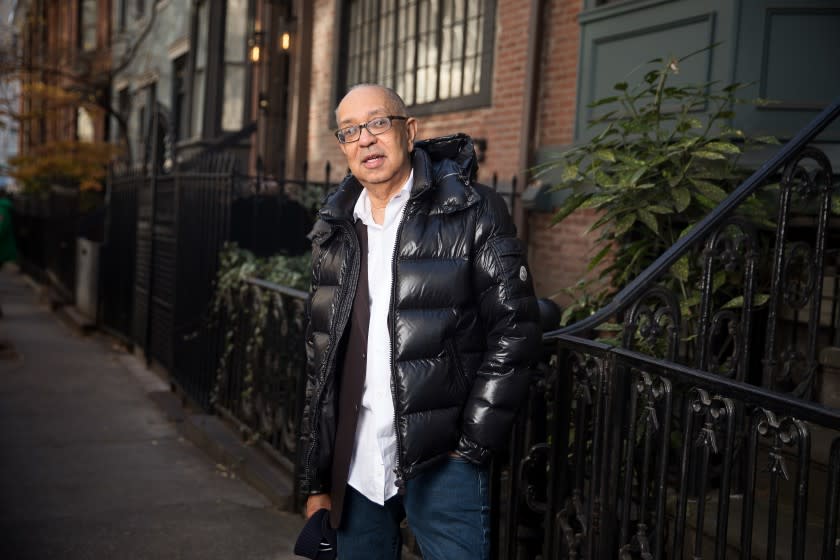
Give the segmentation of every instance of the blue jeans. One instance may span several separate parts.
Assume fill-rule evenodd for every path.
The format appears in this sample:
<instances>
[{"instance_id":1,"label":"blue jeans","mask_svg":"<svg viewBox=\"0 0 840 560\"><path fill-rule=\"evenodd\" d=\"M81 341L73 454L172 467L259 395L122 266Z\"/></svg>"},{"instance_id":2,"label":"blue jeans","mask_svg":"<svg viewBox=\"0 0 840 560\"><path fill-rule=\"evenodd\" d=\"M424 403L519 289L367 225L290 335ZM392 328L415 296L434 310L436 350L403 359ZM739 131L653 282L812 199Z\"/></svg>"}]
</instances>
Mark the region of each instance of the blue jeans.
<instances>
[{"instance_id":1,"label":"blue jeans","mask_svg":"<svg viewBox=\"0 0 840 560\"><path fill-rule=\"evenodd\" d=\"M488 560L490 552L489 501L488 474L486 468L476 466L463 459L450 457L446 462L407 481L405 495L392 497L382 506L370 501L352 487L348 487L345 497L342 524L337 533L338 560L396 560L400 558L402 544L399 528L400 521L405 517L420 546L424 560Z\"/></svg>"}]
</instances>

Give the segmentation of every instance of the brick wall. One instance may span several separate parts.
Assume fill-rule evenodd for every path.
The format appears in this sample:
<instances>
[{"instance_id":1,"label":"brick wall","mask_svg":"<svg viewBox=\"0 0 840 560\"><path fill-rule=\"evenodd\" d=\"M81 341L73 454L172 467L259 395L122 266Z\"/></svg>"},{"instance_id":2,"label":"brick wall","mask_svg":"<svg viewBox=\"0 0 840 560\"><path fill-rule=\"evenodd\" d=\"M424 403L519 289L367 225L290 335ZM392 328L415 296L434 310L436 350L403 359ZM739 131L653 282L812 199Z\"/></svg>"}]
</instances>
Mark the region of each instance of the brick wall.
<instances>
[{"instance_id":1,"label":"brick wall","mask_svg":"<svg viewBox=\"0 0 840 560\"><path fill-rule=\"evenodd\" d=\"M573 141L580 37L578 19L582 2L578 0L552 0L547 3L544 19L547 29L543 41L540 72L539 103L537 110L536 137L539 146L569 145ZM585 275L588 260L594 255L593 246L597 233L586 234L586 230L596 218L593 212L579 212L556 225L551 226L551 214L547 212L532 212L528 223L529 257L534 266L535 286L539 295L550 297L563 306L571 299L561 289L572 286Z\"/></svg>"},{"instance_id":2,"label":"brick wall","mask_svg":"<svg viewBox=\"0 0 840 560\"><path fill-rule=\"evenodd\" d=\"M580 36L578 18L581 6L581 0L553 0L548 3L545 15L548 31L544 36L540 74L540 101L537 126L538 140L541 145L568 144L573 140Z\"/></svg>"},{"instance_id":3,"label":"brick wall","mask_svg":"<svg viewBox=\"0 0 840 560\"><path fill-rule=\"evenodd\" d=\"M30 122L22 125L20 152L26 154L29 148L50 142L74 140L77 132L77 108L57 99L57 93L75 91L81 84L93 90L93 84L107 74L110 63L108 51L110 23L108 17L110 2L99 2L98 38L100 50L95 52L95 57L82 64L80 60L79 41L79 3L62 0L42 0L28 5L30 17L23 35L33 40L23 42L27 51L24 55L34 72L26 79L36 83L43 82L60 91L46 95L47 99L33 101L36 105L44 103L54 109L43 119L44 129L42 136L40 122ZM103 111L94 109L90 111L93 120L95 140L105 141L106 116ZM45 39L43 49L41 41L42 35Z\"/></svg>"},{"instance_id":4,"label":"brick wall","mask_svg":"<svg viewBox=\"0 0 840 560\"><path fill-rule=\"evenodd\" d=\"M309 136L307 156L316 181L326 161L330 161L333 166L333 180L343 175L346 165L329 126L329 113L335 109L332 100L334 65L334 45L337 35L335 9L336 0L314 0L313 23L312 65L309 120ZM300 173L300 168L296 167L294 175Z\"/></svg>"}]
</instances>

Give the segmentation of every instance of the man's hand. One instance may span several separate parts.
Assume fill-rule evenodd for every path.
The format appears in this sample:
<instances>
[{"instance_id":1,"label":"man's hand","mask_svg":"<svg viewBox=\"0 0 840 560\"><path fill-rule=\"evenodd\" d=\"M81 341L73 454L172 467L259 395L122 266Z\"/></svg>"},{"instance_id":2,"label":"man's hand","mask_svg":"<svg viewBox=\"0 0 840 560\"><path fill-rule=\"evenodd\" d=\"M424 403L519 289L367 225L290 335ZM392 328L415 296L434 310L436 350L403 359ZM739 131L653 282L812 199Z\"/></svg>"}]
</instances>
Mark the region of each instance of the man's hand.
<instances>
[{"instance_id":1,"label":"man's hand","mask_svg":"<svg viewBox=\"0 0 840 560\"><path fill-rule=\"evenodd\" d=\"M330 510L331 508L331 500L329 494L314 494L307 497L306 508L306 518L309 519L314 513L323 508Z\"/></svg>"}]
</instances>

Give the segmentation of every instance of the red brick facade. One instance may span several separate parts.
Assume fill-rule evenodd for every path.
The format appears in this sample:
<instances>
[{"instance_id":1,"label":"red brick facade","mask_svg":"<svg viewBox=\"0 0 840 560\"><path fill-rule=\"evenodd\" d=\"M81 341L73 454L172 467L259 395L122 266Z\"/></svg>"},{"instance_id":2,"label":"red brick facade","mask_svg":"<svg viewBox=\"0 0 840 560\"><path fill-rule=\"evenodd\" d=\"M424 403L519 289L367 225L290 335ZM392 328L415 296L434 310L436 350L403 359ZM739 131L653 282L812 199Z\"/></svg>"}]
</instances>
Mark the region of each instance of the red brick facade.
<instances>
[{"instance_id":1,"label":"red brick facade","mask_svg":"<svg viewBox=\"0 0 840 560\"><path fill-rule=\"evenodd\" d=\"M420 117L420 138L461 132L486 140L487 146L479 175L480 180L488 182L495 172L505 182L515 175L524 177L521 153L522 143L530 140L520 137L527 111L528 77L528 39L532 16L539 18L542 31L538 47L541 54L537 67L537 93L534 110L536 115L531 145L562 145L572 142L576 98L579 28L577 17L581 8L581 0L500 1L497 5L493 62L492 98L489 106L465 111L444 113ZM307 154L312 175L317 181L326 160L333 164L333 180L343 174L345 165L329 125L329 113L334 110L334 64L336 32L335 0L314 0L312 65L308 147ZM592 217L578 217L550 228L551 214L542 212L528 212L524 219L527 225L521 233L528 243L538 293L542 296L554 295L562 288L572 285L583 275L590 243L582 234ZM531 13L544 3L542 15ZM558 296L557 301L565 302L564 296Z\"/></svg>"},{"instance_id":2,"label":"red brick facade","mask_svg":"<svg viewBox=\"0 0 840 560\"><path fill-rule=\"evenodd\" d=\"M21 128L21 154L25 154L32 147L51 142L75 139L77 134L77 108L59 102L60 91L85 91L91 94L108 95L108 70L110 63L110 1L100 0L97 4L97 48L89 53L82 53L79 41L80 1L54 0L33 0L29 5L26 22L22 30L24 66L30 73L23 79L26 85L42 83L56 89L56 93L43 96L34 101L23 95L24 112L36 111L39 103L58 104L62 107L55 110L49 110L46 117L35 121L26 121ZM92 115L95 141L105 141L107 115L102 111Z\"/></svg>"},{"instance_id":3,"label":"red brick facade","mask_svg":"<svg viewBox=\"0 0 840 560\"><path fill-rule=\"evenodd\" d=\"M540 93L536 127L539 146L567 145L573 141L580 37L578 18L582 5L582 0L554 0L548 2L544 16L546 25L540 70ZM541 296L551 297L561 304L567 304L570 298L559 291L572 286L586 274L587 262L591 256L595 235L585 233L595 217L590 213L577 213L555 226L551 226L551 214L542 212L531 212L528 233L531 262L535 269L535 288Z\"/></svg>"}]
</instances>

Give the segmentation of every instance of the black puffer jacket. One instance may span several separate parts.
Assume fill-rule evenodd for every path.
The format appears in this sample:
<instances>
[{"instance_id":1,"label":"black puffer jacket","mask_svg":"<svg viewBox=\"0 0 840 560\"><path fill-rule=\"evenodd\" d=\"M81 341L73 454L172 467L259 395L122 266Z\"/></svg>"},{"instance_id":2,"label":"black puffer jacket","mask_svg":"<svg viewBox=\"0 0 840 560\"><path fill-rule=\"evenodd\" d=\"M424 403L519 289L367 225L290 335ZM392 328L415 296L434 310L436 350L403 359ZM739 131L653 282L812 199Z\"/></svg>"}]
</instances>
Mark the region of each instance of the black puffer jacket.
<instances>
[{"instance_id":1,"label":"black puffer jacket","mask_svg":"<svg viewBox=\"0 0 840 560\"><path fill-rule=\"evenodd\" d=\"M503 200L488 187L470 182L476 168L471 140L463 134L416 143L413 155L414 183L397 236L389 322L392 350L392 381L397 439L398 484L455 449L475 463L486 463L492 451L505 446L516 411L528 388L528 368L539 352L538 309L523 252ZM328 492L337 416L337 367L359 274L359 244L352 222L353 207L363 187L350 175L326 201L311 235L313 242L313 286L306 344L309 372L306 409L302 426L302 492L308 493Z\"/></svg>"}]
</instances>

